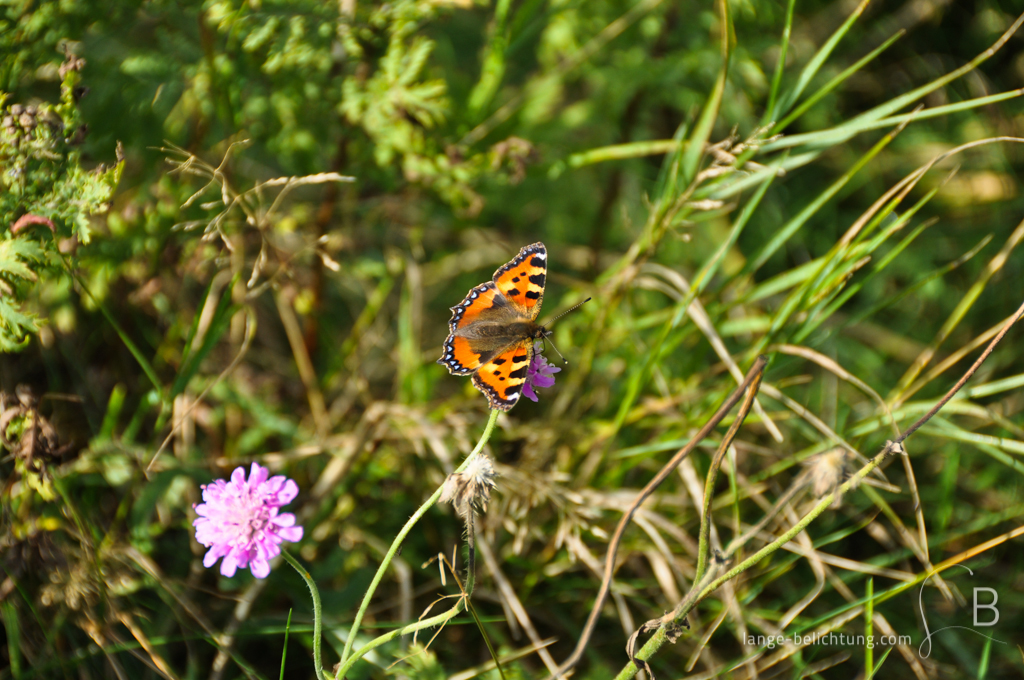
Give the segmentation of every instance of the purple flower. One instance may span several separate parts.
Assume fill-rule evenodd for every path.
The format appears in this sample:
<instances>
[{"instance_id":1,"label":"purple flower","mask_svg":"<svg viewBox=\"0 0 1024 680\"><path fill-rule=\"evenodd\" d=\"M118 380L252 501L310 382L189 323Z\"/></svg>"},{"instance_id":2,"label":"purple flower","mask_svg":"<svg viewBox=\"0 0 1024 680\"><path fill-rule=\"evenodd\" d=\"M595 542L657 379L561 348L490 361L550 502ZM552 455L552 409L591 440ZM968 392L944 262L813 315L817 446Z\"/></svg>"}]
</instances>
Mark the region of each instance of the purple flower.
<instances>
[{"instance_id":1,"label":"purple flower","mask_svg":"<svg viewBox=\"0 0 1024 680\"><path fill-rule=\"evenodd\" d=\"M296 482L281 475L268 478L268 470L253 462L247 481L243 466L234 469L230 481L218 480L203 487L203 503L194 507L199 516L194 522L197 541L211 548L204 557L204 566L210 568L223 556L220 572L227 577L233 576L238 568L248 566L255 578L265 578L270 572L269 560L281 552L279 546L283 541L296 542L303 537L303 528L295 525L295 516L290 513L279 514L279 508L291 502L299 492Z\"/></svg>"},{"instance_id":2,"label":"purple flower","mask_svg":"<svg viewBox=\"0 0 1024 680\"><path fill-rule=\"evenodd\" d=\"M535 402L538 402L538 398L534 388L548 388L554 385L555 381L554 374L563 370L549 363L546 359L539 351L535 351L531 362L528 368L527 377L521 394Z\"/></svg>"}]
</instances>

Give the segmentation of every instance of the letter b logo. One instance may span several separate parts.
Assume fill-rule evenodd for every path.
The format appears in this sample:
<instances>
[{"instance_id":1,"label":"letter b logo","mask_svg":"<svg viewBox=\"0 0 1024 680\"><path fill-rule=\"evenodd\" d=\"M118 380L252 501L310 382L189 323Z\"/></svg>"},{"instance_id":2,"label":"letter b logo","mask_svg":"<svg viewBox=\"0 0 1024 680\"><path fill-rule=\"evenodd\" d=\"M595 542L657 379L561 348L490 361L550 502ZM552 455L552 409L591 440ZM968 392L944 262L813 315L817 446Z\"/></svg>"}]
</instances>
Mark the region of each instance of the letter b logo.
<instances>
[{"instance_id":1,"label":"letter b logo","mask_svg":"<svg viewBox=\"0 0 1024 680\"><path fill-rule=\"evenodd\" d=\"M974 626L993 626L1000 620L999 612L996 606L998 599L998 594L994 589L986 587L976 587L973 589L974 611ZM992 610L994 614L994 618L990 621L984 622L979 621L978 612L979 609L988 609ZM978 602L978 596L980 590L991 595L991 602L986 604Z\"/></svg>"}]
</instances>

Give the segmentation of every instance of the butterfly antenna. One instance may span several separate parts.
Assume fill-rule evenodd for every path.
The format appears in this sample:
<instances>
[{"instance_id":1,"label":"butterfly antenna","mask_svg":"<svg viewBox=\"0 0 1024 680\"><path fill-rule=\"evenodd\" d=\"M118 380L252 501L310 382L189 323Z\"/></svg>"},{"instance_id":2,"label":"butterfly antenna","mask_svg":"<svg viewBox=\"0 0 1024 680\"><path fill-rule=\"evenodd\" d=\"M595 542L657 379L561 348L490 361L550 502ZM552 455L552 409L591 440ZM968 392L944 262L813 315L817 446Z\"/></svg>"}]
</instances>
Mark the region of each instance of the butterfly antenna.
<instances>
[{"instance_id":1,"label":"butterfly antenna","mask_svg":"<svg viewBox=\"0 0 1024 680\"><path fill-rule=\"evenodd\" d=\"M593 298L589 297L588 298L580 302L559 314L550 321L546 326L551 326L556 320L578 309L584 304Z\"/></svg>"},{"instance_id":2,"label":"butterfly antenna","mask_svg":"<svg viewBox=\"0 0 1024 680\"><path fill-rule=\"evenodd\" d=\"M558 319L565 315L578 309L584 304L593 298L588 297L588 298L580 302L559 314L550 321L547 325L550 326ZM547 331L547 333L544 337L544 341L552 347L562 360L564 365L568 365L568 362L549 338L551 331Z\"/></svg>"},{"instance_id":3,"label":"butterfly antenna","mask_svg":"<svg viewBox=\"0 0 1024 680\"><path fill-rule=\"evenodd\" d=\"M562 360L564 365L568 365L568 362L553 343L550 340L548 336L544 336L544 341L552 347Z\"/></svg>"}]
</instances>

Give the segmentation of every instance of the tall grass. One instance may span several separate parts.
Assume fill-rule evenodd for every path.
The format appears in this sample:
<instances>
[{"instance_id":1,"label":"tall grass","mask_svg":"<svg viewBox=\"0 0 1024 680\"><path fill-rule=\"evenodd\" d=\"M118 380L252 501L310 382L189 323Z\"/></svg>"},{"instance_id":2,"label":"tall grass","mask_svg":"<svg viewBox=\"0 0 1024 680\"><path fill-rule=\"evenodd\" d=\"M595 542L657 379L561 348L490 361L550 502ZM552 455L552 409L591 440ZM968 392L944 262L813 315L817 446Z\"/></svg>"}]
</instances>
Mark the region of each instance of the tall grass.
<instances>
[{"instance_id":1,"label":"tall grass","mask_svg":"<svg viewBox=\"0 0 1024 680\"><path fill-rule=\"evenodd\" d=\"M0 589L7 677L567 677L901 677L1011 677L1020 666L1019 526L1024 367L1016 350L1021 309L1020 89L1012 89L1021 22L997 6L934 8L934 23L863 2L814 10L792 3L497 3L493 8L405 0L384 5L280 3L79 7L83 21L39 7L29 13L87 58L85 166L122 139L127 159L118 192L86 246L55 230L4 235L52 244L52 260L19 270L17 285L44 323L26 350L3 358L3 578ZM552 342L569 358L554 387L500 415L469 383L436 366L451 307L527 242L545 242L550 260L542 321L590 296L595 300L553 326ZM206 570L191 525L201 485L254 461L298 481L302 491L291 507L306 533L264 580ZM48 96L47 56L25 37L6 43L22 71L0 71L13 102ZM497 475L490 503L434 505L474 458L492 456ZM998 593L999 624L969 631L976 587ZM854 643L821 643L831 632L854 636ZM863 643L894 635L893 646Z\"/></svg>"}]
</instances>

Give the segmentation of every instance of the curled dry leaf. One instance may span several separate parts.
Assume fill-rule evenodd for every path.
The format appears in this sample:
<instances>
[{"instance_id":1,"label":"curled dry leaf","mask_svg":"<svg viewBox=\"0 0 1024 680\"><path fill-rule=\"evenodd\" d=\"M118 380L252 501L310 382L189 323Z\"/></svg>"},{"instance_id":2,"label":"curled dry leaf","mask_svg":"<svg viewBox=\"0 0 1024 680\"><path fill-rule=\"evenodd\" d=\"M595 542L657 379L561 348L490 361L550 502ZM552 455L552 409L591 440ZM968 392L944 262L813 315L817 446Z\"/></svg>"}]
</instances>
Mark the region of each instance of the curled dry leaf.
<instances>
[{"instance_id":1,"label":"curled dry leaf","mask_svg":"<svg viewBox=\"0 0 1024 680\"><path fill-rule=\"evenodd\" d=\"M17 219L10 229L12 234L17 234L26 229L32 225L38 224L47 226L54 234L56 230L54 223L49 219L45 217L28 213Z\"/></svg>"}]
</instances>

